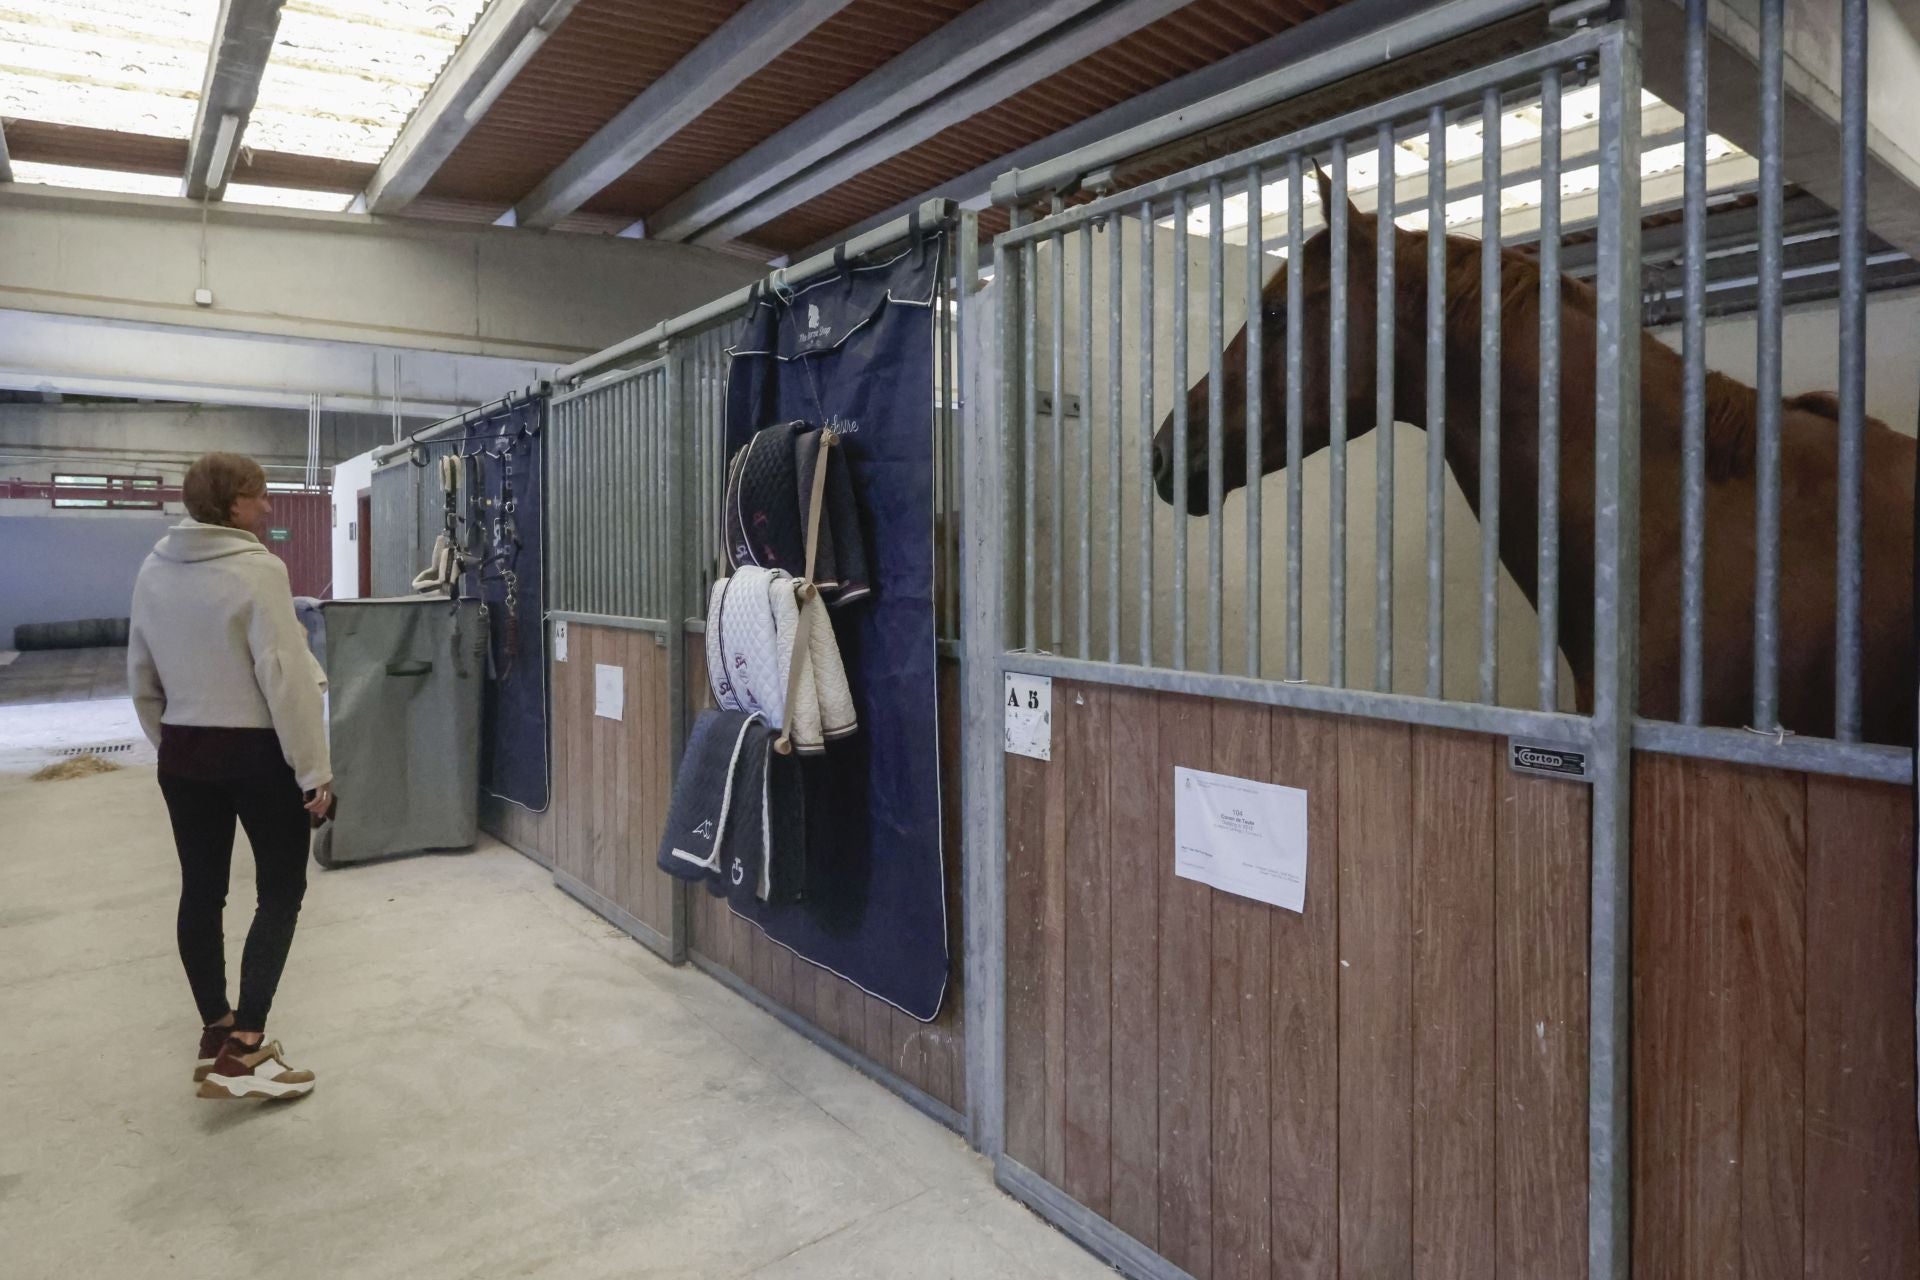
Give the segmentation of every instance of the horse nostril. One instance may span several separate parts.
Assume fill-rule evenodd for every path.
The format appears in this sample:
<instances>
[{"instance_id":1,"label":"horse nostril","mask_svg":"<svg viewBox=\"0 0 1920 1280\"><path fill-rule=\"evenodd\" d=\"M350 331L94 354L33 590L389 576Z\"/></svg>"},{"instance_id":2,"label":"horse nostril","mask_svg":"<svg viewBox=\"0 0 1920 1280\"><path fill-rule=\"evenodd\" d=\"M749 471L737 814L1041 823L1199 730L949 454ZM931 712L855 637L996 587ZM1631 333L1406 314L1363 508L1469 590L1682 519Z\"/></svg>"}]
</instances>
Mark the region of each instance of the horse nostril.
<instances>
[{"instance_id":1,"label":"horse nostril","mask_svg":"<svg viewBox=\"0 0 1920 1280\"><path fill-rule=\"evenodd\" d=\"M1157 480L1166 477L1171 469L1168 458L1168 450L1164 442L1156 441L1153 446L1152 455L1153 474Z\"/></svg>"}]
</instances>

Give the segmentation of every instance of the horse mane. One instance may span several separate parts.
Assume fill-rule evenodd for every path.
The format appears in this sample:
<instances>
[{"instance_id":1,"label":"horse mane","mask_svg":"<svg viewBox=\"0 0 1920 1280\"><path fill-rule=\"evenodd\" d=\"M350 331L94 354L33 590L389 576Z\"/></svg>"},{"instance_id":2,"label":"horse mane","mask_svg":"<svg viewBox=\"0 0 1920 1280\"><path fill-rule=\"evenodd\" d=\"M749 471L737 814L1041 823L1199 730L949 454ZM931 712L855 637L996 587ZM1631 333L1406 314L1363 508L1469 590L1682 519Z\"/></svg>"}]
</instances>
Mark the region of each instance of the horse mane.
<instances>
[{"instance_id":1,"label":"horse mane","mask_svg":"<svg viewBox=\"0 0 1920 1280\"><path fill-rule=\"evenodd\" d=\"M1754 389L1725 374L1709 370L1706 381L1706 468L1709 479L1723 481L1752 474L1758 397ZM1539 258L1528 250L1508 247L1502 249L1499 312L1503 331L1537 332L1541 273ZM1481 241L1465 237L1447 236L1446 315L1450 333L1460 325L1478 332L1481 300ZM1562 309L1592 317L1597 311L1596 293L1588 283L1563 274L1560 283ZM1788 401L1786 405L1838 419L1837 401L1831 392L1809 392ZM1670 349L1644 330L1643 366L1646 352L1678 359ZM1424 261L1426 238L1425 232L1400 233L1420 243L1420 258Z\"/></svg>"}]
</instances>

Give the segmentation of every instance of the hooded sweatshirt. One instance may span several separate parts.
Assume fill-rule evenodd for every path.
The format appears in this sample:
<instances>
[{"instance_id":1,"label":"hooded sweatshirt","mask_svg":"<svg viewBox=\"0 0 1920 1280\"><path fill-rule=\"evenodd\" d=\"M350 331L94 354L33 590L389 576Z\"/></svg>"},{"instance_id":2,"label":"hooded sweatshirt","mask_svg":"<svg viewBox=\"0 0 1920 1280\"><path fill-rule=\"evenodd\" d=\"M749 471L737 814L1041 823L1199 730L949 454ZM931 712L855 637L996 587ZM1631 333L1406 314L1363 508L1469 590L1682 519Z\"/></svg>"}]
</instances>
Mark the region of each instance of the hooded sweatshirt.
<instances>
[{"instance_id":1,"label":"hooded sweatshirt","mask_svg":"<svg viewBox=\"0 0 1920 1280\"><path fill-rule=\"evenodd\" d=\"M137 579L132 603L128 658L133 700L146 737L159 746L162 725L273 729L301 789L311 790L332 780L322 696L326 680L294 612L286 567L250 533L240 529L199 523L189 518L169 530L145 561Z\"/></svg>"}]
</instances>

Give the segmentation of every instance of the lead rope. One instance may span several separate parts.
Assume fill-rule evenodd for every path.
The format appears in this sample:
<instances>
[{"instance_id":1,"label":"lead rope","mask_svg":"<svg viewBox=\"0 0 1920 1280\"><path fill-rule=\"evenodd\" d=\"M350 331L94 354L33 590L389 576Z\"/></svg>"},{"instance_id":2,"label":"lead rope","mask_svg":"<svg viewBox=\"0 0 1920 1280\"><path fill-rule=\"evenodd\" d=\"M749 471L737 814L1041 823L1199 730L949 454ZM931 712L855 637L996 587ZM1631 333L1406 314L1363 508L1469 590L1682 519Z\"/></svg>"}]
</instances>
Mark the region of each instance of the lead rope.
<instances>
[{"instance_id":1,"label":"lead rope","mask_svg":"<svg viewBox=\"0 0 1920 1280\"><path fill-rule=\"evenodd\" d=\"M787 680L787 689L782 733L773 745L782 755L791 753L797 691L810 644L811 615L806 606L818 591L813 581L827 469L831 450L838 442L837 434L824 429L812 481L808 512L804 574L794 588L799 608Z\"/></svg>"}]
</instances>

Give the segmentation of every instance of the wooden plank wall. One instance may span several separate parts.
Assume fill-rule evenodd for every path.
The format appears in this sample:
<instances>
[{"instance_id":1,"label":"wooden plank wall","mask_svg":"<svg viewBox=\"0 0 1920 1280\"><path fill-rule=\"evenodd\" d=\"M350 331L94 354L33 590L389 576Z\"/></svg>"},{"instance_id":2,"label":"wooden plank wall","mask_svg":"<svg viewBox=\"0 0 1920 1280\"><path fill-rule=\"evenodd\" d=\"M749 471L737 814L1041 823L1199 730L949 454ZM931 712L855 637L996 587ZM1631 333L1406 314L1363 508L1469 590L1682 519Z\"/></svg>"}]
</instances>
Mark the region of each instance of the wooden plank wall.
<instances>
[{"instance_id":1,"label":"wooden plank wall","mask_svg":"<svg viewBox=\"0 0 1920 1280\"><path fill-rule=\"evenodd\" d=\"M1920 1276L1920 1153L1914 1115L1914 930L1912 793L1907 788L1641 753L1635 763L1635 1277L1793 1277L1871 1279Z\"/></svg>"},{"instance_id":2,"label":"wooden plank wall","mask_svg":"<svg viewBox=\"0 0 1920 1280\"><path fill-rule=\"evenodd\" d=\"M1580 785L1518 776L1505 768L1503 739L1056 680L1052 761L1007 757L1008 1154L1196 1277L1572 1277L1584 1274L1586 1242L1586 944L1589 792ZM1222 893L1172 875L1174 765L1299 786L1309 791L1309 873L1304 915Z\"/></svg>"},{"instance_id":3,"label":"wooden plank wall","mask_svg":"<svg viewBox=\"0 0 1920 1280\"><path fill-rule=\"evenodd\" d=\"M549 808L539 824L540 849L555 870L571 876L664 936L671 925L670 879L654 865L669 795L668 651L648 632L575 623L569 625L569 660L552 664L552 782ZM625 673L623 718L618 721L594 716L595 666L618 665Z\"/></svg>"},{"instance_id":4,"label":"wooden plank wall","mask_svg":"<svg viewBox=\"0 0 1920 1280\"><path fill-rule=\"evenodd\" d=\"M798 959L700 888L690 895L690 948L704 960L726 970L831 1037L956 1111L964 1114L963 970L960 861L959 746L959 687L957 662L941 661L940 708L944 833L951 977L942 1009L935 1021L925 1025L832 974ZM700 637L690 637L690 671L705 670ZM695 680L691 691L696 707L710 705L704 680Z\"/></svg>"}]
</instances>

